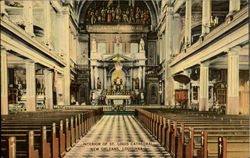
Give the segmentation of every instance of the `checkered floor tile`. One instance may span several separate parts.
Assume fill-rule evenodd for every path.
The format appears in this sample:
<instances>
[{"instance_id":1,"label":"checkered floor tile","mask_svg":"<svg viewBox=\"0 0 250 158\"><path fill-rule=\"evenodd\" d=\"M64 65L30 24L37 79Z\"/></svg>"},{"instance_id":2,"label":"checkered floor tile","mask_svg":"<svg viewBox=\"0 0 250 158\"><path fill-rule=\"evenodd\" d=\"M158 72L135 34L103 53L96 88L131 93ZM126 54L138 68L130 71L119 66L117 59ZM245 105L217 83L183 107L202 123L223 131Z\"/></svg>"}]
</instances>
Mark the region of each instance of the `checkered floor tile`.
<instances>
[{"instance_id":1,"label":"checkered floor tile","mask_svg":"<svg viewBox=\"0 0 250 158\"><path fill-rule=\"evenodd\" d=\"M80 158L84 157L89 158L99 157L104 158L108 157L113 158L139 157L146 158L171 158L170 154L163 149L160 145L139 122L135 119L133 115L104 115L100 121L94 126L91 129L86 136L85 136L66 154L65 158Z\"/></svg>"}]
</instances>

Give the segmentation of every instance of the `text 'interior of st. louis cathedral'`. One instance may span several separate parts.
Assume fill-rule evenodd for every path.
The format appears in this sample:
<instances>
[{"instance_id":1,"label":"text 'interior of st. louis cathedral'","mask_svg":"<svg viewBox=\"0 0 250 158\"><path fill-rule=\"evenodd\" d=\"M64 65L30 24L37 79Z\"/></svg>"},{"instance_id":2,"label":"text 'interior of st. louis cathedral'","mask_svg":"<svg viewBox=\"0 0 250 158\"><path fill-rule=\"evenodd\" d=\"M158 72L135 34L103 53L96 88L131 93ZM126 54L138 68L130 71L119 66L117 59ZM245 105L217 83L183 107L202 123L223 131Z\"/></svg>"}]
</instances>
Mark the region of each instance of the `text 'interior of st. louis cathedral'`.
<instances>
[{"instance_id":1,"label":"text 'interior of st. louis cathedral'","mask_svg":"<svg viewBox=\"0 0 250 158\"><path fill-rule=\"evenodd\" d=\"M42 1L32 0L1 0L1 29L1 133L2 157L54 157L173 157L184 158L199 157L203 158L212 157L227 158L248 157L249 146L249 17L248 0L64 0L46 0Z\"/></svg>"}]
</instances>

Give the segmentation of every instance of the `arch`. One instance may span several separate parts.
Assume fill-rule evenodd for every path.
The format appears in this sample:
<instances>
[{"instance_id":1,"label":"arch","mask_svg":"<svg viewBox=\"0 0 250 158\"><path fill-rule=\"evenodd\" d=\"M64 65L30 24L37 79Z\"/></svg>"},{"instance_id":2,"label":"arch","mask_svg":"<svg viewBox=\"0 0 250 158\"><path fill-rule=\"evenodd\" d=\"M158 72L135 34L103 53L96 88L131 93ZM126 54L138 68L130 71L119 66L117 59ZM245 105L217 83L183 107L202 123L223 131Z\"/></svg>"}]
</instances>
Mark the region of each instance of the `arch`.
<instances>
[{"instance_id":1,"label":"arch","mask_svg":"<svg viewBox=\"0 0 250 158\"><path fill-rule=\"evenodd\" d=\"M151 1L145 0L143 0L143 1L147 7L149 11L150 15L151 24L152 28L155 28L157 26L158 20L159 18L157 12L158 14L158 10L156 5L154 1L150 0ZM85 19L86 14L87 10L88 9L90 5L93 1L90 1L84 0L79 3L79 6L77 10L78 10L77 20L78 20L80 25L85 25L84 21L81 19Z\"/></svg>"}]
</instances>

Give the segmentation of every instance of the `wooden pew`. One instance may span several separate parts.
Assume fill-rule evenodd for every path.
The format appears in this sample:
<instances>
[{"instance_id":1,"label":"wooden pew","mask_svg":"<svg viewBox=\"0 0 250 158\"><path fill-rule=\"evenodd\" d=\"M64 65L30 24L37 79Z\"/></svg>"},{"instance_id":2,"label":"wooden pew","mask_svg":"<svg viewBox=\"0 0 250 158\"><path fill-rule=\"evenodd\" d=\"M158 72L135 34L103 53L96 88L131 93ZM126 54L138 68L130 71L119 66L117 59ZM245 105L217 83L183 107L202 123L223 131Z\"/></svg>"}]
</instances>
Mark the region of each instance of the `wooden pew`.
<instances>
[{"instance_id":1,"label":"wooden pew","mask_svg":"<svg viewBox=\"0 0 250 158\"><path fill-rule=\"evenodd\" d=\"M27 157L31 158L40 157L50 157L51 155L50 146L51 144L47 142L46 130L46 126L45 126L41 128L43 129L37 130L27 130L23 129L19 130L7 129L1 130L1 140L6 140L6 138L11 137L15 137L15 144L16 150L15 154L11 154L14 155L16 155L18 157Z\"/></svg>"},{"instance_id":2,"label":"wooden pew","mask_svg":"<svg viewBox=\"0 0 250 158\"><path fill-rule=\"evenodd\" d=\"M50 157L49 154L53 157L63 157L67 148L78 141L93 125L102 117L103 113L103 108L88 110L60 110L41 112L35 112L21 113L17 115L13 115L3 116L2 114L2 126L6 132L9 128L13 131L8 131L8 134L12 133L12 135L18 134L18 130L22 127L23 131L27 131L31 130L35 131L35 136L39 136L39 129L42 125L44 130L40 132L40 138L42 134L42 137L47 141L40 142L40 145L36 144L36 146L40 146L34 153L38 153L38 149L39 151L40 157ZM7 145L5 149L9 149ZM20 119L23 121L20 124ZM16 137L15 136L10 138L12 139ZM2 136L1 139L5 139ZM50 143L46 142L49 141Z\"/></svg>"},{"instance_id":3,"label":"wooden pew","mask_svg":"<svg viewBox=\"0 0 250 158\"><path fill-rule=\"evenodd\" d=\"M195 155L201 155L204 147L201 143L201 149L197 150L195 146L195 142L197 142L201 137L200 135L203 130L208 131L208 142L211 146L211 141L214 143L218 143L218 137L225 141L220 141L221 144L224 144L223 148L216 148L216 156L221 156L226 155L225 149L227 138L231 139L236 137L229 137L219 130L223 129L229 133L238 130L249 130L248 121L245 117L240 117L234 116L235 117L221 116L220 117L224 118L219 121L216 120L216 114L212 114L215 116L210 117L208 113L196 114L192 116L179 117L178 114L173 114L167 119L155 114L149 112L142 109L136 109L136 117L139 121L144 122L143 119L150 120L151 124L149 125L143 123L144 126L151 126L147 127L163 146L165 146L168 151L171 151L173 157L193 157L195 153ZM190 128L193 129L189 131L189 141L184 140L184 135L188 135L187 134L186 128ZM211 133L213 131L217 132L216 137L212 136ZM177 133L177 128L181 129L178 131L186 131ZM248 135L242 135L243 137L248 138ZM196 116L200 116L198 122ZM231 144L234 142L232 141L229 143ZM171 119L176 121L172 122ZM218 146L213 144L212 146ZM211 151L211 148L207 149ZM183 127L185 123L185 128ZM237 129L233 131L232 129ZM199 133L199 135L196 134Z\"/></svg>"}]
</instances>

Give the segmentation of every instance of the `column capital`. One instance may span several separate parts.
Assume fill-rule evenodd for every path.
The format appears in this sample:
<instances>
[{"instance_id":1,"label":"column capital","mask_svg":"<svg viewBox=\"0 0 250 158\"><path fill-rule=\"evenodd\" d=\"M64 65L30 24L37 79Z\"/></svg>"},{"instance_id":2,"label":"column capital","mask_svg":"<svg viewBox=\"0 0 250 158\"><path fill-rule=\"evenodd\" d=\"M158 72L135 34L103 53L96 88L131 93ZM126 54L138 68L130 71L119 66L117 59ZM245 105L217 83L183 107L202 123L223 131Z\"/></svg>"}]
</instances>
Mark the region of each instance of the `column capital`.
<instances>
[{"instance_id":1,"label":"column capital","mask_svg":"<svg viewBox=\"0 0 250 158\"><path fill-rule=\"evenodd\" d=\"M174 8L169 6L167 6L166 8L166 12L167 16L169 14L174 14Z\"/></svg>"},{"instance_id":2,"label":"column capital","mask_svg":"<svg viewBox=\"0 0 250 158\"><path fill-rule=\"evenodd\" d=\"M36 62L30 59L26 59L25 62L26 63L36 63Z\"/></svg>"},{"instance_id":3,"label":"column capital","mask_svg":"<svg viewBox=\"0 0 250 158\"><path fill-rule=\"evenodd\" d=\"M204 62L202 63L201 61L200 66L201 67L209 67L210 63L211 62Z\"/></svg>"},{"instance_id":4,"label":"column capital","mask_svg":"<svg viewBox=\"0 0 250 158\"><path fill-rule=\"evenodd\" d=\"M67 7L63 7L61 11L61 14L64 15L70 15L70 12L69 7L65 6Z\"/></svg>"},{"instance_id":5,"label":"column capital","mask_svg":"<svg viewBox=\"0 0 250 158\"><path fill-rule=\"evenodd\" d=\"M236 46L231 48L230 48L226 51L228 54L229 55L239 55L239 53L242 48L240 46Z\"/></svg>"}]
</instances>

